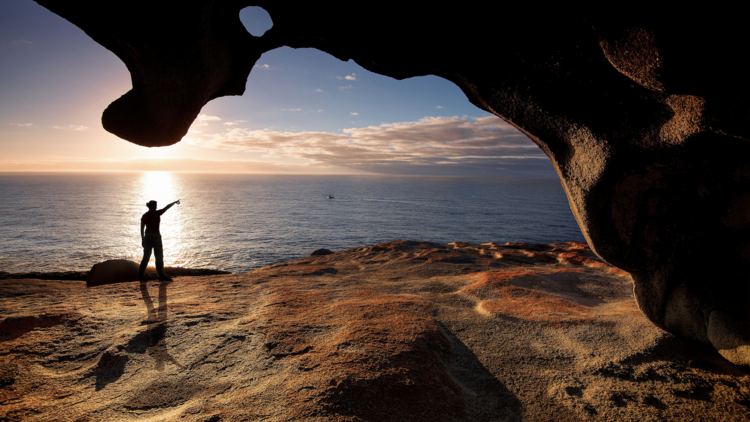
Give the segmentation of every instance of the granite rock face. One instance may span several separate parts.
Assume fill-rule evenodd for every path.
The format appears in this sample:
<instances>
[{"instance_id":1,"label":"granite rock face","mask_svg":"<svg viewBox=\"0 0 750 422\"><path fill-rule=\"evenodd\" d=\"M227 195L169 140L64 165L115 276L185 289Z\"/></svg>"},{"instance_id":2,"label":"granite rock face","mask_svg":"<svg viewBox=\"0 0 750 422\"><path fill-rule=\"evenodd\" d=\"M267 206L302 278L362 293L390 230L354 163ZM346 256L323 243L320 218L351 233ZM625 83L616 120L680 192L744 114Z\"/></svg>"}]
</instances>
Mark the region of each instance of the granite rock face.
<instances>
[{"instance_id":1,"label":"granite rock face","mask_svg":"<svg viewBox=\"0 0 750 422\"><path fill-rule=\"evenodd\" d=\"M724 360L709 347L671 335L654 326L642 315L632 297L632 280L628 274L599 260L584 243L479 245L402 241L368 246L271 265L245 274L175 277L174 282L126 282L85 289L83 280L61 283L24 279L0 279L0 420L51 421L176 420L190 422L260 420L285 421L564 421L746 421L750 402L750 372Z\"/></svg>"},{"instance_id":2,"label":"granite rock face","mask_svg":"<svg viewBox=\"0 0 750 422\"><path fill-rule=\"evenodd\" d=\"M101 117L106 130L142 146L165 146L180 141L206 101L225 95L241 95L252 66L262 53L281 46L317 48L345 61L351 59L371 71L399 79L431 74L454 82L473 104L510 122L530 137L549 156L559 175L574 214L589 244L598 256L632 274L639 306L653 323L681 336L710 343L733 362L749 365L750 311L750 212L749 81L736 59L749 38L739 13L728 13L719 6L674 10L639 1L598 9L577 2L511 3L433 7L392 2L362 3L352 8L349 2L303 3L235 0L64 2L37 0L40 4L72 22L124 61L132 75L133 89L112 103ZM241 9L250 5L264 7L275 26L259 38L246 33L237 15Z\"/></svg>"}]
</instances>

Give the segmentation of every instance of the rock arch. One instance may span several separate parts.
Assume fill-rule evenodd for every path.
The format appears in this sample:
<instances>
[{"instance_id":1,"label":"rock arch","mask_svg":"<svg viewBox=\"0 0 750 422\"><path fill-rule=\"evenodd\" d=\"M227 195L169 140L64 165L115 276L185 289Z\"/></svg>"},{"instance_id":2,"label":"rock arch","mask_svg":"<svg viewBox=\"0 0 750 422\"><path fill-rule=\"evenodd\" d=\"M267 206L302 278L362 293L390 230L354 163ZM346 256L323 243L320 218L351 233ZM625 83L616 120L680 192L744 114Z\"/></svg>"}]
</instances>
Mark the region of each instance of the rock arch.
<instances>
[{"instance_id":1,"label":"rock arch","mask_svg":"<svg viewBox=\"0 0 750 422\"><path fill-rule=\"evenodd\" d=\"M76 25L123 60L132 75L133 89L109 105L101 119L106 130L142 146L164 146L179 142L206 102L224 95L242 95L247 77L261 53L282 46L318 48L342 60L353 59L365 69L399 79L432 73L458 85L473 104L508 121L529 136L552 160L582 231L598 256L632 273L638 305L654 323L675 334L712 344L723 356L737 364L750 365L750 167L748 83L736 59L747 37L740 14L715 8L655 11L646 1L629 2L618 10L591 9L577 2L477 4L440 6L399 2L295 2L232 0L66 2L35 0ZM261 6L272 16L274 27L259 38L248 34L237 16L247 6Z\"/></svg>"}]
</instances>

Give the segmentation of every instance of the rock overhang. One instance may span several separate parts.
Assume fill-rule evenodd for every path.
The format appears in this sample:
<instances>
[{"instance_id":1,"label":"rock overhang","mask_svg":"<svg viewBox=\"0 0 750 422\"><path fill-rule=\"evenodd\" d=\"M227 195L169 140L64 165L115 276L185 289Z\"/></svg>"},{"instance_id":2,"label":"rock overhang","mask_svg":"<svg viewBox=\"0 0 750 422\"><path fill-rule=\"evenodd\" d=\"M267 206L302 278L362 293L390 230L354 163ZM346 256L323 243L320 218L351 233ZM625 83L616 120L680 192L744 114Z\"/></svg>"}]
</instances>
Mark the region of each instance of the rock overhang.
<instances>
[{"instance_id":1,"label":"rock overhang","mask_svg":"<svg viewBox=\"0 0 750 422\"><path fill-rule=\"evenodd\" d=\"M352 59L367 70L400 79L432 73L458 85L473 104L510 122L530 137L549 156L567 193L572 210L589 244L598 255L634 275L636 297L644 313L656 324L676 334L713 344L719 351L734 343L732 352L721 352L735 363L750 364L747 349L750 285L747 281L750 255L746 239L750 168L748 160L748 82L737 63L737 52L747 38L738 15L714 8L657 11L643 1L601 10L578 3L469 5L441 7L391 2L357 4L331 2L324 4L259 1L160 1L60 2L37 0L41 5L66 18L123 60L132 76L133 89L107 107L101 119L106 130L142 146L166 146L180 141L206 102L224 95L241 95L251 68L262 53L281 46L318 48L342 60ZM239 20L240 9L259 5L269 13L275 25L260 38L249 35ZM718 253L717 244L730 245Z\"/></svg>"}]
</instances>

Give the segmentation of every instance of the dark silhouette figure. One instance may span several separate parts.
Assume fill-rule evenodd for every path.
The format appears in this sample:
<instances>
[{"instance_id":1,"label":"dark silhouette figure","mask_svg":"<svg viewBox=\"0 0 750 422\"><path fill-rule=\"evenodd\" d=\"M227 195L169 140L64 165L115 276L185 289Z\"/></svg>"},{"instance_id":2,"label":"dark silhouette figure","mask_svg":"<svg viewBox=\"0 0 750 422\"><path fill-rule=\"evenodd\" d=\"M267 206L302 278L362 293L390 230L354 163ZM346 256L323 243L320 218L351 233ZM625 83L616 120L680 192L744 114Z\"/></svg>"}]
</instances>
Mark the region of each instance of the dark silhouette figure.
<instances>
[{"instance_id":1,"label":"dark silhouette figure","mask_svg":"<svg viewBox=\"0 0 750 422\"><path fill-rule=\"evenodd\" d=\"M155 361L155 369L160 372L164 371L166 363L171 363L181 369L185 367L175 360L175 358L168 353L165 338L167 327L167 314L168 310L167 303L167 286L171 281L164 280L159 286L158 307L155 311L152 299L148 293L147 282L143 281L139 284L142 296L147 308L147 318L146 323L149 327L146 333L147 339L147 346L146 351Z\"/></svg>"},{"instance_id":2,"label":"dark silhouette figure","mask_svg":"<svg viewBox=\"0 0 750 422\"><path fill-rule=\"evenodd\" d=\"M160 281L171 281L171 278L164 273L162 240L159 228L160 224L160 216L175 204L179 204L180 200L174 201L161 210L157 210L157 201L151 200L146 204L149 210L142 216L140 230L144 252L142 261L139 268L139 280L142 282L146 281L145 276L145 272L153 249L155 256L157 273Z\"/></svg>"}]
</instances>

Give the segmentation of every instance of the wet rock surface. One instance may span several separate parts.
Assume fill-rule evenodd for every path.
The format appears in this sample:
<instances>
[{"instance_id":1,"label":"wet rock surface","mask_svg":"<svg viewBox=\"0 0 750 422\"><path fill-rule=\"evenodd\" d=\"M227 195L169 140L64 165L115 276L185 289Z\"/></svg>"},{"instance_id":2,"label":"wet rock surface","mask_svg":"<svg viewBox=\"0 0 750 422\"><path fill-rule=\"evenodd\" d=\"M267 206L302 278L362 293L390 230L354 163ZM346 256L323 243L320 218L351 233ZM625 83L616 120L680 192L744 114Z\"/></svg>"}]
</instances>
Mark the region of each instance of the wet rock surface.
<instances>
[{"instance_id":1,"label":"wet rock surface","mask_svg":"<svg viewBox=\"0 0 750 422\"><path fill-rule=\"evenodd\" d=\"M37 279L0 280L3 290L22 283L28 294L3 297L0 309L0 419L42 421L128 420L132 419L201 421L258 420L380 421L597 420L745 420L750 409L750 373L724 360L712 348L668 334L647 321L632 298L632 278L626 273L601 261L583 243L480 245L403 241L363 247L271 265L246 274L177 277L174 282L130 282L85 288L85 281L70 281L57 285Z\"/></svg>"}]
</instances>

